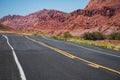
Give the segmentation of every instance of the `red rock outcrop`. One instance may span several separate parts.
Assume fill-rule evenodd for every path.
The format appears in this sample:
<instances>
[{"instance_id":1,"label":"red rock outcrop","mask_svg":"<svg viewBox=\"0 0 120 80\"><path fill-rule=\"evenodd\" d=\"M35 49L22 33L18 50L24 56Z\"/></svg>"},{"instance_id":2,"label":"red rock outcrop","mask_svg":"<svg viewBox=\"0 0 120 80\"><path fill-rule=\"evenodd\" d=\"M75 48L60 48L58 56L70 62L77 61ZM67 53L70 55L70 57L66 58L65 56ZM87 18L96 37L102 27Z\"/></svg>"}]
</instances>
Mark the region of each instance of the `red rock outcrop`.
<instances>
[{"instance_id":1,"label":"red rock outcrop","mask_svg":"<svg viewBox=\"0 0 120 80\"><path fill-rule=\"evenodd\" d=\"M90 0L88 4L85 9L90 10L96 9L100 9L104 7L104 6L116 8L120 8L120 0Z\"/></svg>"},{"instance_id":2,"label":"red rock outcrop","mask_svg":"<svg viewBox=\"0 0 120 80\"><path fill-rule=\"evenodd\" d=\"M1 24L0 25L0 32L3 31L13 31L13 29L9 27L5 26Z\"/></svg>"},{"instance_id":3,"label":"red rock outcrop","mask_svg":"<svg viewBox=\"0 0 120 80\"><path fill-rule=\"evenodd\" d=\"M109 34L113 32L119 32L120 30L120 0L90 0L90 1L86 7L85 9L79 9L74 11L70 13L66 13L59 11L53 10L49 10L45 9L31 14L26 16L19 16L15 15L11 16L10 15L2 18L1 20L0 18L0 23L13 28L16 29L27 31L31 31L31 32L35 31L44 33L55 34L61 34L65 32L69 32L73 35L80 35L86 32L100 31L104 33Z\"/></svg>"}]
</instances>

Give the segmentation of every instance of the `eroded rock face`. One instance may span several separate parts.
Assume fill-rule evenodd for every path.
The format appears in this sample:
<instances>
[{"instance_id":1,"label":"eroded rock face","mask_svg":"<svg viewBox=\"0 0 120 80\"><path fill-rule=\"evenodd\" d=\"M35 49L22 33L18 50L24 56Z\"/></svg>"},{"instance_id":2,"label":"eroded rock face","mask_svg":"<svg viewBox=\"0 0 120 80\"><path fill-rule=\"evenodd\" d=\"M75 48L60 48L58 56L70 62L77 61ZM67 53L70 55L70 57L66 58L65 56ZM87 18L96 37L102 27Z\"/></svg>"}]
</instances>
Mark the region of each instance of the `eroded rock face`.
<instances>
[{"instance_id":1,"label":"eroded rock face","mask_svg":"<svg viewBox=\"0 0 120 80\"><path fill-rule=\"evenodd\" d=\"M6 16L1 19L0 20L0 24L3 24L10 27L18 30L29 31L33 32L34 31L45 33L54 34L61 34L65 32L69 32L73 35L80 35L86 32L100 31L104 33L109 34L113 32L119 32L120 30L120 0L90 0L90 1L86 7L85 9L79 9L74 11L70 13L66 13L59 11L53 10L49 10L45 9L31 14L26 16L21 16L15 15L11 16L11 15Z\"/></svg>"},{"instance_id":2,"label":"eroded rock face","mask_svg":"<svg viewBox=\"0 0 120 80\"><path fill-rule=\"evenodd\" d=\"M98 14L102 16L106 16L111 17L113 16L118 12L119 8L115 9L117 8L105 7L101 7L103 8L98 9L84 10L77 10L71 13L72 15L76 14L74 15L82 15L91 17Z\"/></svg>"},{"instance_id":3,"label":"eroded rock face","mask_svg":"<svg viewBox=\"0 0 120 80\"><path fill-rule=\"evenodd\" d=\"M104 7L105 6L111 7L114 8L120 8L120 0L90 0L88 4L85 9L89 10L94 9L98 9L99 7L99 9Z\"/></svg>"}]
</instances>

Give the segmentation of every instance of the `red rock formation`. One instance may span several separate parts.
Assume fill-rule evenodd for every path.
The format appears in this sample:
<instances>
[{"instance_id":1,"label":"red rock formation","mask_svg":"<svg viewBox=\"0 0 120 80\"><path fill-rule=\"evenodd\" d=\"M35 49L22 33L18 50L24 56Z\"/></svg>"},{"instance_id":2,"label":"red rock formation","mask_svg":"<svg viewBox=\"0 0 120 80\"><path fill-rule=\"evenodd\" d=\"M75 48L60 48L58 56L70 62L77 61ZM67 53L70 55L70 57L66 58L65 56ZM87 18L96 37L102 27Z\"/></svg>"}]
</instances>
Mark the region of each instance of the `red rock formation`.
<instances>
[{"instance_id":1,"label":"red rock formation","mask_svg":"<svg viewBox=\"0 0 120 80\"><path fill-rule=\"evenodd\" d=\"M5 26L1 24L0 25L0 31L12 31L13 29L9 27Z\"/></svg>"},{"instance_id":2,"label":"red rock formation","mask_svg":"<svg viewBox=\"0 0 120 80\"><path fill-rule=\"evenodd\" d=\"M120 0L90 0L90 1L86 7L85 9L90 10L94 9L98 9L99 8L100 9L104 7L104 6L116 8L120 8Z\"/></svg>"},{"instance_id":3,"label":"red rock formation","mask_svg":"<svg viewBox=\"0 0 120 80\"><path fill-rule=\"evenodd\" d=\"M90 0L90 1L86 7L85 9L79 9L70 13L66 13L54 10L47 10L45 9L31 14L26 16L15 16L17 15L9 16L11 15L2 18L1 20L0 18L0 23L13 28L16 29L27 31L31 31L31 32L35 31L40 32L52 34L60 34L65 32L69 32L73 35L80 35L86 32L100 31L105 33L108 34L113 32L120 31L120 0Z\"/></svg>"}]
</instances>

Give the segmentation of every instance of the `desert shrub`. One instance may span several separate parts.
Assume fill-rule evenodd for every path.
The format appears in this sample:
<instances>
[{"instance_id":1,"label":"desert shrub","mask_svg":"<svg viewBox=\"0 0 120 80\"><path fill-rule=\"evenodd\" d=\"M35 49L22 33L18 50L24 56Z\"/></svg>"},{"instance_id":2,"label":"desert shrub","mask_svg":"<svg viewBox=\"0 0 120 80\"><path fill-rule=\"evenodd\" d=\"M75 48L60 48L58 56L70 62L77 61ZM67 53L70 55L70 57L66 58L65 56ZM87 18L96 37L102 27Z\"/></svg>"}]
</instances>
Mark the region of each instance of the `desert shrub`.
<instances>
[{"instance_id":1,"label":"desert shrub","mask_svg":"<svg viewBox=\"0 0 120 80\"><path fill-rule=\"evenodd\" d=\"M104 40L105 39L105 35L100 32L94 32L92 33L85 33L83 36L84 39L87 40Z\"/></svg>"},{"instance_id":2,"label":"desert shrub","mask_svg":"<svg viewBox=\"0 0 120 80\"><path fill-rule=\"evenodd\" d=\"M52 36L52 38L57 39L57 36Z\"/></svg>"},{"instance_id":3,"label":"desert shrub","mask_svg":"<svg viewBox=\"0 0 120 80\"><path fill-rule=\"evenodd\" d=\"M115 40L120 40L120 32L116 33L118 32L114 33L112 33L106 37L108 38L106 39Z\"/></svg>"},{"instance_id":4,"label":"desert shrub","mask_svg":"<svg viewBox=\"0 0 120 80\"><path fill-rule=\"evenodd\" d=\"M72 36L69 32L65 32L63 35L63 37L66 41L69 37L70 39Z\"/></svg>"},{"instance_id":5,"label":"desert shrub","mask_svg":"<svg viewBox=\"0 0 120 80\"><path fill-rule=\"evenodd\" d=\"M37 36L40 34L37 32L33 32L32 35Z\"/></svg>"}]
</instances>

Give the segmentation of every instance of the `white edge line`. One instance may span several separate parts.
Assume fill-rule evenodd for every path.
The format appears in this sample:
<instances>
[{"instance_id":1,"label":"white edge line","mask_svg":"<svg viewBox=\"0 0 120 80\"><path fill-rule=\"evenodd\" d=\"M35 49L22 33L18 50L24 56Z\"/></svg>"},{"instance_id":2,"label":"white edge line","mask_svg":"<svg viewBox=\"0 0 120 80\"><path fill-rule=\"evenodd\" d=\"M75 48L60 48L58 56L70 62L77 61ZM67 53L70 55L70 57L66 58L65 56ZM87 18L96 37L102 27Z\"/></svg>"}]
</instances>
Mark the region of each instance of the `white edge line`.
<instances>
[{"instance_id":1,"label":"white edge line","mask_svg":"<svg viewBox=\"0 0 120 80\"><path fill-rule=\"evenodd\" d=\"M5 35L1 35L6 38L7 42L8 46L9 45L12 50L14 59L16 63L20 73L21 77L22 80L27 80L25 74L21 65L18 59L14 50L14 49L9 42L9 40L7 36Z\"/></svg>"},{"instance_id":2,"label":"white edge line","mask_svg":"<svg viewBox=\"0 0 120 80\"><path fill-rule=\"evenodd\" d=\"M92 51L100 53L111 56L118 57L120 58L120 56L108 53L107 53L100 51L88 48L78 45L72 43L64 42L65 43L73 45L81 48L86 49L90 51ZM48 38L42 37L45 39L49 40L53 40L57 42L58 42L60 41ZM63 42L63 41L62 40L62 42Z\"/></svg>"},{"instance_id":3,"label":"white edge line","mask_svg":"<svg viewBox=\"0 0 120 80\"><path fill-rule=\"evenodd\" d=\"M81 46L70 43L73 45L80 47L84 49L88 49L87 50L96 52L101 53L107 55L108 55L116 57L120 57L120 56L108 53L107 53L100 51L88 48Z\"/></svg>"}]
</instances>

